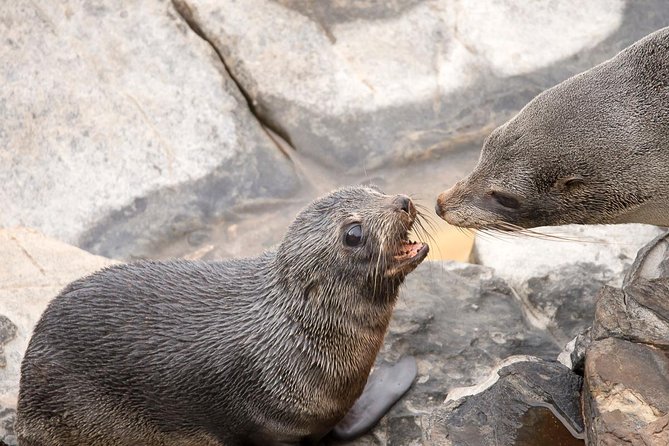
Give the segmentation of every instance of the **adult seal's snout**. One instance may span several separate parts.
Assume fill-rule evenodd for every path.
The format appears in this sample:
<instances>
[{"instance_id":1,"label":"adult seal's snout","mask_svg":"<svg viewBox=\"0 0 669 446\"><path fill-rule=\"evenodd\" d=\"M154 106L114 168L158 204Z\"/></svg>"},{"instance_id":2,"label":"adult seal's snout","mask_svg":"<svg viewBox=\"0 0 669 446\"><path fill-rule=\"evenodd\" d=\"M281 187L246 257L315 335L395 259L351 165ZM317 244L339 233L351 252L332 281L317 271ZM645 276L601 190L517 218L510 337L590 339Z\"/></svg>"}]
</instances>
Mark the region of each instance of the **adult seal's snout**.
<instances>
[{"instance_id":1,"label":"adult seal's snout","mask_svg":"<svg viewBox=\"0 0 669 446\"><path fill-rule=\"evenodd\" d=\"M436 210L438 215L450 223L465 227L510 230L546 225L623 223L634 222L669 226L669 75L669 28L664 28L635 43L611 59L542 93L525 106L518 115L492 132L484 144L479 162L472 174L438 196Z\"/></svg>"}]
</instances>

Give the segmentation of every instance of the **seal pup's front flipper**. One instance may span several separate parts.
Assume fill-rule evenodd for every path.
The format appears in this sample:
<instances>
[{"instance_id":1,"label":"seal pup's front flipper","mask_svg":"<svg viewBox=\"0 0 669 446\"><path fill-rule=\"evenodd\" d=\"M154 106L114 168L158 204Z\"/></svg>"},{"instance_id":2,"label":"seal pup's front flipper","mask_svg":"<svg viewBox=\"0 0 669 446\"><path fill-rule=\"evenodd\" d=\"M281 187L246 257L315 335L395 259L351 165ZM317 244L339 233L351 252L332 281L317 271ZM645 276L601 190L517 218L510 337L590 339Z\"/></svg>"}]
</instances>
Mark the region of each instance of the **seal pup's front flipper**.
<instances>
[{"instance_id":1,"label":"seal pup's front flipper","mask_svg":"<svg viewBox=\"0 0 669 446\"><path fill-rule=\"evenodd\" d=\"M411 386L417 374L417 367L415 358L411 356L405 356L394 365L384 364L377 367L369 377L362 394L345 416L332 430L331 434L334 438L344 440L351 440L369 431L408 390Z\"/></svg>"}]
</instances>

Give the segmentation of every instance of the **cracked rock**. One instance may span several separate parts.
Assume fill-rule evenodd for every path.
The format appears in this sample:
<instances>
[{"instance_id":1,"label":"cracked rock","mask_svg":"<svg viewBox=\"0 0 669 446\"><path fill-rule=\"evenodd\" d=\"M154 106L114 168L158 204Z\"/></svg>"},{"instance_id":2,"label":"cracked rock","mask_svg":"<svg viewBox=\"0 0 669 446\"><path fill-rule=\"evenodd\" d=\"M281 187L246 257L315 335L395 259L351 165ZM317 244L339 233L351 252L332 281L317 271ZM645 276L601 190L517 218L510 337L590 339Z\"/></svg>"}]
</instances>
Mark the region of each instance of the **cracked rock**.
<instances>
[{"instance_id":1,"label":"cracked rock","mask_svg":"<svg viewBox=\"0 0 669 446\"><path fill-rule=\"evenodd\" d=\"M580 411L579 398L582 378L559 363L539 360L531 357L519 358L511 357L504 366L494 371L486 384L462 397L458 394L449 396L443 405L433 413L429 435L430 444L445 446L547 445L552 444L575 445L581 444L576 437L582 438L584 429Z\"/></svg>"},{"instance_id":2,"label":"cracked rock","mask_svg":"<svg viewBox=\"0 0 669 446\"><path fill-rule=\"evenodd\" d=\"M191 30L169 2L149 1L128 2L119 0L100 2L63 1L55 2L34 2L20 0L4 4L0 13L0 117L0 203L0 226L26 225L93 252L119 258L142 257L163 240L194 231L236 206L278 200L293 196L301 185L291 163L270 139L250 111L213 49Z\"/></svg>"},{"instance_id":3,"label":"cracked rock","mask_svg":"<svg viewBox=\"0 0 669 446\"><path fill-rule=\"evenodd\" d=\"M177 6L216 48L261 118L290 142L297 151L329 167L360 171L446 154L461 140L481 137L510 117L539 92L614 55L618 51L661 26L654 24L669 16L664 9L647 4L637 6L632 2L601 0L586 2L562 2L540 7L533 3L508 0L477 5L463 0L395 0L387 2L276 0L174 0Z\"/></svg>"}]
</instances>

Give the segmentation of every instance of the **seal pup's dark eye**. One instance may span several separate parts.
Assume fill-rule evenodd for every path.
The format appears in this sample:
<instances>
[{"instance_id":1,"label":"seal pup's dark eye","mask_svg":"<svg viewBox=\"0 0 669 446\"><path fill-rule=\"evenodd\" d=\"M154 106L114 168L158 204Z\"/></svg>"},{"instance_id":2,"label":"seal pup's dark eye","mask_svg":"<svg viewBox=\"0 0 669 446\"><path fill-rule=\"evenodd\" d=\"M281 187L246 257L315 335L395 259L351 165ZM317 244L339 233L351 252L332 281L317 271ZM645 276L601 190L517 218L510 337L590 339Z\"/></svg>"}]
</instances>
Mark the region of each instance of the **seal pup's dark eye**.
<instances>
[{"instance_id":1,"label":"seal pup's dark eye","mask_svg":"<svg viewBox=\"0 0 669 446\"><path fill-rule=\"evenodd\" d=\"M355 224L348 229L345 234L344 242L346 246L352 247L356 247L361 245L363 241L363 232L361 224Z\"/></svg>"}]
</instances>

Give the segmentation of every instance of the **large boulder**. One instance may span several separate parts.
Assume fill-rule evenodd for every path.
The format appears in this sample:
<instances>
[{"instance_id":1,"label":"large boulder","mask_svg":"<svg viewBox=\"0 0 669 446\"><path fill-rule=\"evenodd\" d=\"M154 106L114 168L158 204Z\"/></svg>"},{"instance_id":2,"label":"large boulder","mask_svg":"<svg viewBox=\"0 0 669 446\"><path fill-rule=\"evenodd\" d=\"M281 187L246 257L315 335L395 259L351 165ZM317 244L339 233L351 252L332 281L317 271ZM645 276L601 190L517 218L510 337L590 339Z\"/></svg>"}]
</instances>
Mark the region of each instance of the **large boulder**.
<instances>
[{"instance_id":1,"label":"large boulder","mask_svg":"<svg viewBox=\"0 0 669 446\"><path fill-rule=\"evenodd\" d=\"M294 195L300 183L289 160L264 131L213 49L188 27L169 1L66 1L39 3L22 0L5 3L0 10L0 118L0 204L0 226L23 225L38 228L48 235L104 255L116 257L146 256L162 240L172 238L222 218L225 212L236 206L270 202Z\"/></svg>"},{"instance_id":2,"label":"large boulder","mask_svg":"<svg viewBox=\"0 0 669 446\"><path fill-rule=\"evenodd\" d=\"M4 441L9 444L14 444L13 425L19 382L21 361L35 324L51 299L57 295L62 288L75 279L114 263L112 260L90 254L79 249L49 238L34 230L19 228L0 230L0 442Z\"/></svg>"},{"instance_id":3,"label":"large boulder","mask_svg":"<svg viewBox=\"0 0 669 446\"><path fill-rule=\"evenodd\" d=\"M608 58L636 40L663 26L669 14L659 1L641 4L619 0L574 1L546 4L509 0L481 3L458 0L396 0L387 2L276 0L174 0L180 12L196 31L215 46L232 74L251 101L259 116L290 142L296 150L329 166L358 172L445 154L464 140L481 137L516 112L537 93Z\"/></svg>"},{"instance_id":4,"label":"large boulder","mask_svg":"<svg viewBox=\"0 0 669 446\"><path fill-rule=\"evenodd\" d=\"M669 444L669 232L656 238L641 250L625 279L622 289L604 287L599 294L594 324L590 334L591 340L585 352L584 388L582 397L588 444L593 445L626 444L644 446Z\"/></svg>"}]
</instances>

